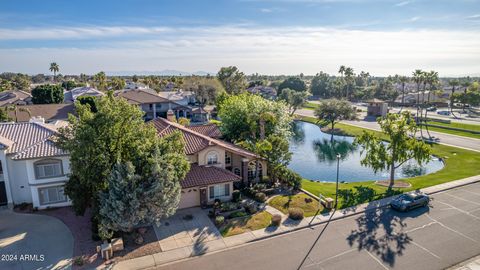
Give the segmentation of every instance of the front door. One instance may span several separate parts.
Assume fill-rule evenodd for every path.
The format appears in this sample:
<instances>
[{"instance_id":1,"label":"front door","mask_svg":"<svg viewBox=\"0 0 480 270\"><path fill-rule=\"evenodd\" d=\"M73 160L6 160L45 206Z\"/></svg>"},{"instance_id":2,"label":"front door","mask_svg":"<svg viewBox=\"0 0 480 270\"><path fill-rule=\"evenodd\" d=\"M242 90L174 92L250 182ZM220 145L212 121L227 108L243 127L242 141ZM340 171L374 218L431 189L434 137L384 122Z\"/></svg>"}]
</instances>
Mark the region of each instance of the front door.
<instances>
[{"instance_id":1,"label":"front door","mask_svg":"<svg viewBox=\"0 0 480 270\"><path fill-rule=\"evenodd\" d=\"M207 193L207 189L206 187L202 187L201 189L200 187L200 204L202 208L205 208L206 207L208 202Z\"/></svg>"},{"instance_id":2,"label":"front door","mask_svg":"<svg viewBox=\"0 0 480 270\"><path fill-rule=\"evenodd\" d=\"M1 183L0 181L0 205L6 205L8 203L6 191L5 184L6 183L2 181Z\"/></svg>"}]
</instances>

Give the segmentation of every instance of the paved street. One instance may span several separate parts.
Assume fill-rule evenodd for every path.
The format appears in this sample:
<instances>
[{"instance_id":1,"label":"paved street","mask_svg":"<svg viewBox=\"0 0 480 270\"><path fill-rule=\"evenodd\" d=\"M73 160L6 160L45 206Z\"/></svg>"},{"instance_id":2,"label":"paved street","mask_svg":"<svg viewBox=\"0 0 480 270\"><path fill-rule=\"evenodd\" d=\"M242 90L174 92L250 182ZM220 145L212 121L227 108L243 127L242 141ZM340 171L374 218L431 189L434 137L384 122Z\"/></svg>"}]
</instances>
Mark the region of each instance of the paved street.
<instances>
[{"instance_id":1,"label":"paved street","mask_svg":"<svg viewBox=\"0 0 480 270\"><path fill-rule=\"evenodd\" d=\"M439 143L452 146L479 151L480 151L480 139L476 139L472 138L459 136L443 133L430 131L430 134L435 137L440 139ZM342 121L342 122L353 125L365 128L376 130L380 130L378 123L375 121ZM304 116L309 116L313 117L313 110L299 109L296 114Z\"/></svg>"},{"instance_id":2,"label":"paved street","mask_svg":"<svg viewBox=\"0 0 480 270\"><path fill-rule=\"evenodd\" d=\"M444 269L480 254L480 182L433 195L433 200L429 208L418 209L407 213L399 213L387 208L376 210L325 224L231 249L194 258L168 265L161 266L155 269L229 269L233 270L256 269L297 269L304 258L303 269ZM307 258L305 256L319 234L321 236Z\"/></svg>"}]
</instances>

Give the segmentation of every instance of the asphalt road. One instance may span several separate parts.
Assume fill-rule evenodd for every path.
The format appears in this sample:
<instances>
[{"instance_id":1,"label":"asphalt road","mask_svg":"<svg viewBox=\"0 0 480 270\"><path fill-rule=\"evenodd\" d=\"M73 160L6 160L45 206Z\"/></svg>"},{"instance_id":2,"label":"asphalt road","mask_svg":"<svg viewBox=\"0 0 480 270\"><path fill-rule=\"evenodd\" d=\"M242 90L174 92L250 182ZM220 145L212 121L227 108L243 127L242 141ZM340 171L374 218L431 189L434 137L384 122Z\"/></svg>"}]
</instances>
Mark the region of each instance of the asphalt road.
<instances>
[{"instance_id":1,"label":"asphalt road","mask_svg":"<svg viewBox=\"0 0 480 270\"><path fill-rule=\"evenodd\" d=\"M471 138L443 133L438 132L430 131L430 134L435 137L440 139L437 143L458 147L478 151L480 151L480 139ZM361 120L363 121L341 121L345 123L365 128L376 130L380 130L379 124L375 121L367 121ZM299 109L296 114L305 116L309 116L313 117L313 110ZM427 136L426 131L423 136Z\"/></svg>"},{"instance_id":2,"label":"asphalt road","mask_svg":"<svg viewBox=\"0 0 480 270\"><path fill-rule=\"evenodd\" d=\"M226 269L233 270L260 269L270 270L297 269L304 258L303 269L444 269L480 254L480 182L433 195L435 196L429 207L420 208L406 213L400 213L388 208L373 210L366 213L335 221L325 224L227 250L189 259L172 264L161 266L155 269L192 270L190 269L222 270ZM305 256L319 234L321 235L308 257Z\"/></svg>"}]
</instances>

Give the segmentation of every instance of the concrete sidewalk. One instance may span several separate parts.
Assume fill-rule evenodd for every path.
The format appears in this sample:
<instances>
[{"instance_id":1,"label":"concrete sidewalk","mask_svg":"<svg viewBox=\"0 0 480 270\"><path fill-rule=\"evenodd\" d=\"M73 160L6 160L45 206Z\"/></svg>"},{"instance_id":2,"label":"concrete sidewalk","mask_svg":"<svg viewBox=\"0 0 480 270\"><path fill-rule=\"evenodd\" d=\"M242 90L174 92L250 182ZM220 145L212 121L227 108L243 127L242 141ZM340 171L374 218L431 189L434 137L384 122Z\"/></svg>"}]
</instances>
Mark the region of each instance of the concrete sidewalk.
<instances>
[{"instance_id":1,"label":"concrete sidewalk","mask_svg":"<svg viewBox=\"0 0 480 270\"><path fill-rule=\"evenodd\" d=\"M275 209L267 206L266 211L275 214L281 213L283 222L280 227L270 227L233 236L219 239L218 241L206 242L202 249L201 253L197 252L187 247L170 250L168 251L120 262L113 267L115 269L142 269L149 268L182 259L223 250L282 234L307 228L310 226L321 224L331 220L341 219L350 216L362 213L369 210L387 206L392 198L386 198L379 200L351 207L336 211L331 218L329 213L313 217L309 217L297 222L287 219L286 215ZM431 194L480 181L480 175L475 176L442 184L422 189L419 191Z\"/></svg>"}]
</instances>

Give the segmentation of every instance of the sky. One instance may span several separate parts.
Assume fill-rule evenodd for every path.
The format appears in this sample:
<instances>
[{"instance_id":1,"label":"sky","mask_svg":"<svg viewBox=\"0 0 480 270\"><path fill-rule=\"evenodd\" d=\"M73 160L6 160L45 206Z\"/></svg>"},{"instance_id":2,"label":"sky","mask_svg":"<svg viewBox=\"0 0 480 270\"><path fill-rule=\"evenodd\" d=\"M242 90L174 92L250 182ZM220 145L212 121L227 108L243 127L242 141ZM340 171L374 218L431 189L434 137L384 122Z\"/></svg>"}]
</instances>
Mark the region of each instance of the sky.
<instances>
[{"instance_id":1,"label":"sky","mask_svg":"<svg viewBox=\"0 0 480 270\"><path fill-rule=\"evenodd\" d=\"M112 74L123 72L141 73L145 71L177 70L187 72L203 71L216 74L220 67L234 65L247 74L313 74L323 71L335 75L340 65L351 66L356 72L367 71L376 76L399 74L408 75L415 69L436 70L443 76L480 75L480 0L239 0L84 0L80 1L50 0L39 1L33 0L1 0L0 5L0 72L49 73L50 62L58 63L62 74L92 74L102 71Z\"/></svg>"}]
</instances>

